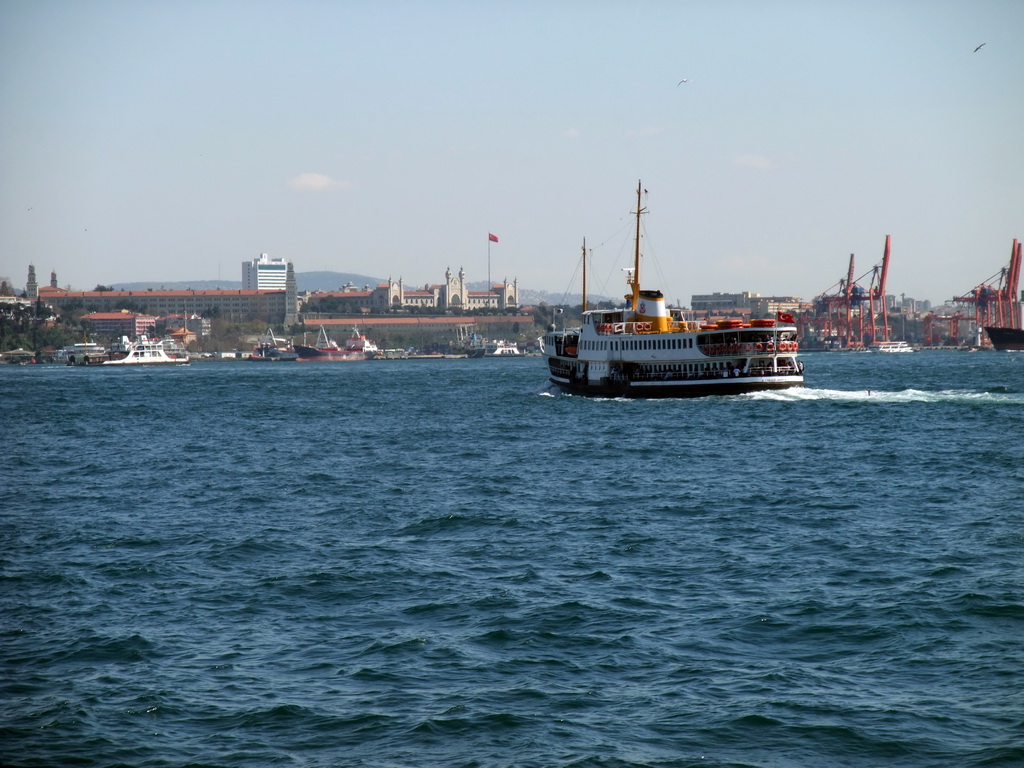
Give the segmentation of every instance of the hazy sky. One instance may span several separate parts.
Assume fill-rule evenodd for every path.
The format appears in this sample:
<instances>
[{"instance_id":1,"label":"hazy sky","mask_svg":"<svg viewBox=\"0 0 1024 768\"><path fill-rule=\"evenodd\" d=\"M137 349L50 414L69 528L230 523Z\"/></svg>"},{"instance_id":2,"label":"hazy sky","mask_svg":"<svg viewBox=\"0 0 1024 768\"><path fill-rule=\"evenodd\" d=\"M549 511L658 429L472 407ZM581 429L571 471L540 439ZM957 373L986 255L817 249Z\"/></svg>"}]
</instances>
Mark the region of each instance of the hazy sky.
<instances>
[{"instance_id":1,"label":"hazy sky","mask_svg":"<svg viewBox=\"0 0 1024 768\"><path fill-rule=\"evenodd\" d=\"M620 296L632 246L629 227L638 179L648 191L643 283L687 304L692 293L743 291L813 297L835 285L856 253L858 278L880 261L887 233L894 245L888 292L939 301L968 290L1007 265L1013 238L1024 238L1024 7L1022 0L626 1L462 1L0 0L0 272L22 287L31 262L44 283L55 268L60 284L89 289L98 283L240 278L241 262L264 253L293 260L298 272L324 269L404 279L414 285L441 281L446 267L465 267L470 281L488 277L488 232L500 237L490 250L492 279L519 279L521 287L577 293L581 239L593 248L591 290Z\"/></svg>"}]
</instances>

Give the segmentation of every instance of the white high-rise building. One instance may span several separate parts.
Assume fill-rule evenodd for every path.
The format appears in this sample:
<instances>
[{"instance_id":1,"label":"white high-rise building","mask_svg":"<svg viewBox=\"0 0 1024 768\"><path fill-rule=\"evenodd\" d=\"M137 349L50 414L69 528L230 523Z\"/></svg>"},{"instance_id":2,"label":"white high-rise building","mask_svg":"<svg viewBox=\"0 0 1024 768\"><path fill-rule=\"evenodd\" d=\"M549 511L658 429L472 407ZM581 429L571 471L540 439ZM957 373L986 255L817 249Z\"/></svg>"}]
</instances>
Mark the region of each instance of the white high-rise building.
<instances>
[{"instance_id":1,"label":"white high-rise building","mask_svg":"<svg viewBox=\"0 0 1024 768\"><path fill-rule=\"evenodd\" d=\"M263 253L258 259L242 262L242 289L247 290L285 290L287 286L287 274L290 263L280 258L270 258L268 254Z\"/></svg>"}]
</instances>

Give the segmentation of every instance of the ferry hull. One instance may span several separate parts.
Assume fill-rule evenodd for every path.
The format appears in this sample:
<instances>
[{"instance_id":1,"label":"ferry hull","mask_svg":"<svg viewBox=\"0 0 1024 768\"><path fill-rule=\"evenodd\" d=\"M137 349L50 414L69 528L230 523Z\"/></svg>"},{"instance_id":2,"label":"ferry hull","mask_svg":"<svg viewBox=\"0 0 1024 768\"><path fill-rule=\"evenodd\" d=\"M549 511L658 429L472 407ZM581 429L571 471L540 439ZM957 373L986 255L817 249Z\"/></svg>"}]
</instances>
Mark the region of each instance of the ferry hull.
<instances>
[{"instance_id":1,"label":"ferry hull","mask_svg":"<svg viewBox=\"0 0 1024 768\"><path fill-rule=\"evenodd\" d=\"M621 382L602 380L598 382L571 380L551 375L550 381L571 394L599 397L651 398L689 398L744 394L754 392L780 390L803 386L803 376L748 377L682 381L633 381Z\"/></svg>"}]
</instances>

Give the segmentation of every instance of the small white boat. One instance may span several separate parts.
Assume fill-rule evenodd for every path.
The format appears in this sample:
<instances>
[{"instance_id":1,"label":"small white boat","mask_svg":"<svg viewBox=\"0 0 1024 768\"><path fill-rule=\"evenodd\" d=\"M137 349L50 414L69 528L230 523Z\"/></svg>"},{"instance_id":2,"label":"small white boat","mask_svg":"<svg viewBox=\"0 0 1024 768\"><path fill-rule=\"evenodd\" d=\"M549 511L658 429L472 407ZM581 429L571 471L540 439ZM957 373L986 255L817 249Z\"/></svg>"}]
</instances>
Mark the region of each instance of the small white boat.
<instances>
[{"instance_id":1,"label":"small white boat","mask_svg":"<svg viewBox=\"0 0 1024 768\"><path fill-rule=\"evenodd\" d=\"M483 357L504 357L521 356L517 346L504 340L489 341L485 345Z\"/></svg>"},{"instance_id":2,"label":"small white boat","mask_svg":"<svg viewBox=\"0 0 1024 768\"><path fill-rule=\"evenodd\" d=\"M872 343L869 347L870 351L881 353L907 353L915 351L906 341L880 341Z\"/></svg>"},{"instance_id":3,"label":"small white boat","mask_svg":"<svg viewBox=\"0 0 1024 768\"><path fill-rule=\"evenodd\" d=\"M102 365L126 365L187 364L189 359L187 350L177 342L171 339L155 340L142 335L137 341L129 342L124 338L127 353L123 358L105 361Z\"/></svg>"}]
</instances>

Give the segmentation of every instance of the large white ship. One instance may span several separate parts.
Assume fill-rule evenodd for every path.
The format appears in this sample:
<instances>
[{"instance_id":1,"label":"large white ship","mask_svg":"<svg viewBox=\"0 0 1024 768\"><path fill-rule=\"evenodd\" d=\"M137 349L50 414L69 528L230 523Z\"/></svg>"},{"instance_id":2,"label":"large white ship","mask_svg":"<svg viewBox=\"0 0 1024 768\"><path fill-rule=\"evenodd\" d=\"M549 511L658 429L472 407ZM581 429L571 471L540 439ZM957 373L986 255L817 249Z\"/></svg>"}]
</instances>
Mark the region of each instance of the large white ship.
<instances>
[{"instance_id":1,"label":"large white ship","mask_svg":"<svg viewBox=\"0 0 1024 768\"><path fill-rule=\"evenodd\" d=\"M551 381L571 393L596 396L661 398L735 394L803 386L803 363L798 360L797 330L790 315L779 313L775 319L744 321L726 319L713 325L685 320L681 310L667 310L662 291L640 289L640 216L647 211L642 205L642 185L638 185L637 193L635 261L627 279L632 296L625 308L583 311L581 327L558 330L552 324L543 338L543 354L547 361Z\"/></svg>"}]
</instances>

